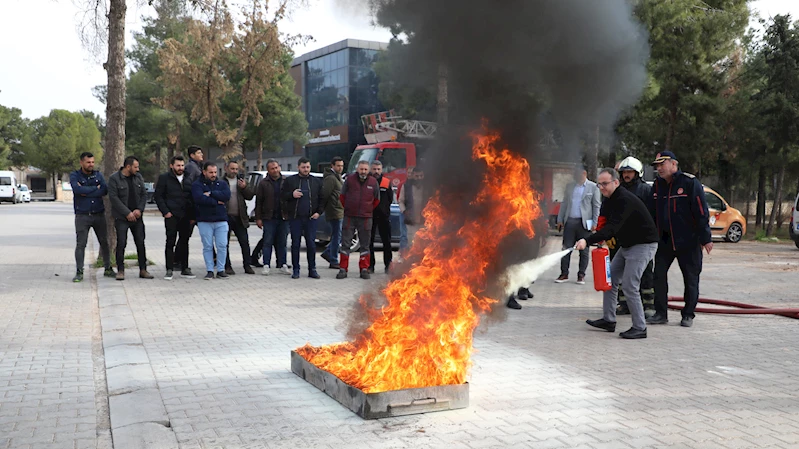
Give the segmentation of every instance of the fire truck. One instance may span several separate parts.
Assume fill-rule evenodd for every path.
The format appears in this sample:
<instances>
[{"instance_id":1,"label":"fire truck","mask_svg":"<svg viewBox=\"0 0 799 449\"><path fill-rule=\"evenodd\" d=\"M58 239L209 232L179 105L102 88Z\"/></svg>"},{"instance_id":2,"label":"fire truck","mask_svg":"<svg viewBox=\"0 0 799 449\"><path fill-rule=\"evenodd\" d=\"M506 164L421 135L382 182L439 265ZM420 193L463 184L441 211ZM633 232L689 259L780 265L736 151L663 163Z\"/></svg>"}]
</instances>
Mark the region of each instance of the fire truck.
<instances>
[{"instance_id":1,"label":"fire truck","mask_svg":"<svg viewBox=\"0 0 799 449\"><path fill-rule=\"evenodd\" d=\"M364 160L371 162L377 160L382 162L384 175L389 178L395 190L407 180L407 169L414 167L421 161L425 143L431 142L437 132L437 124L433 122L403 119L395 114L394 110L364 115L361 119L367 144L357 146L349 162L346 173L355 173L359 161ZM533 180L536 188L542 195L544 204L542 205L550 225L554 228L566 185L572 178L574 163L554 160L534 161L535 171ZM542 148L550 150L543 153L553 155L559 154L556 143L551 133L546 133L539 144Z\"/></svg>"},{"instance_id":2,"label":"fire truck","mask_svg":"<svg viewBox=\"0 0 799 449\"><path fill-rule=\"evenodd\" d=\"M395 190L407 180L407 169L415 166L420 162L421 156L420 151L425 141L430 141L434 138L437 128L436 123L416 120L408 120L396 115L393 110L361 116L361 119L367 144L357 146L354 151L347 167L347 173L354 173L359 162L363 160L370 162L377 160L383 163L383 175L391 180L392 186Z\"/></svg>"}]
</instances>

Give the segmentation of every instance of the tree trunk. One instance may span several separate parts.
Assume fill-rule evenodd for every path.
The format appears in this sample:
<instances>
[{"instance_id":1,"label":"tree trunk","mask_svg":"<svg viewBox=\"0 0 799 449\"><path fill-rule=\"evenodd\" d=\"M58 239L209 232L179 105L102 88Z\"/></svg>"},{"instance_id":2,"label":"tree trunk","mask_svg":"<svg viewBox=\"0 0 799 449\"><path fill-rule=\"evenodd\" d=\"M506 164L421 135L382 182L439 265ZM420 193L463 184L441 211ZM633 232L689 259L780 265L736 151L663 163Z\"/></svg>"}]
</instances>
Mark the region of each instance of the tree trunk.
<instances>
[{"instance_id":1,"label":"tree trunk","mask_svg":"<svg viewBox=\"0 0 799 449\"><path fill-rule=\"evenodd\" d=\"M756 227L763 228L765 219L766 185L766 170L764 164L761 162L758 174L758 187L756 211Z\"/></svg>"},{"instance_id":2,"label":"tree trunk","mask_svg":"<svg viewBox=\"0 0 799 449\"><path fill-rule=\"evenodd\" d=\"M159 143L155 148L155 152L154 159L155 157L156 174L160 174L161 172L161 161L162 147Z\"/></svg>"},{"instance_id":3,"label":"tree trunk","mask_svg":"<svg viewBox=\"0 0 799 449\"><path fill-rule=\"evenodd\" d=\"M437 112L437 122L439 126L446 126L448 122L448 67L444 62L439 63L438 72Z\"/></svg>"},{"instance_id":4,"label":"tree trunk","mask_svg":"<svg viewBox=\"0 0 799 449\"><path fill-rule=\"evenodd\" d=\"M259 130L259 142L257 162L257 170L262 172L263 168L263 136L262 138L263 133Z\"/></svg>"},{"instance_id":5,"label":"tree trunk","mask_svg":"<svg viewBox=\"0 0 799 449\"><path fill-rule=\"evenodd\" d=\"M771 236L775 219L778 209L781 205L782 190L785 172L785 164L781 164L780 170L777 181L776 190L774 197L774 201L770 215L768 225L766 231L766 236Z\"/></svg>"},{"instance_id":6,"label":"tree trunk","mask_svg":"<svg viewBox=\"0 0 799 449\"><path fill-rule=\"evenodd\" d=\"M745 202L746 200L745 219L748 226L750 220L751 210L751 194L753 186L752 187L753 182L751 176L750 176L747 182L746 189Z\"/></svg>"},{"instance_id":7,"label":"tree trunk","mask_svg":"<svg viewBox=\"0 0 799 449\"><path fill-rule=\"evenodd\" d=\"M108 19L109 26L108 35L108 59L104 66L107 72L108 85L106 107L106 139L105 137L103 172L107 179L121 166L125 155L126 86L125 69L125 30L126 4L125 0L110 0ZM109 245L112 250L116 247L116 236L109 198L104 196Z\"/></svg>"},{"instance_id":8,"label":"tree trunk","mask_svg":"<svg viewBox=\"0 0 799 449\"><path fill-rule=\"evenodd\" d=\"M170 155L173 156L176 154L180 154L182 153L181 146L181 133L180 122L178 121L176 129L177 132L175 144L173 153Z\"/></svg>"}]
</instances>

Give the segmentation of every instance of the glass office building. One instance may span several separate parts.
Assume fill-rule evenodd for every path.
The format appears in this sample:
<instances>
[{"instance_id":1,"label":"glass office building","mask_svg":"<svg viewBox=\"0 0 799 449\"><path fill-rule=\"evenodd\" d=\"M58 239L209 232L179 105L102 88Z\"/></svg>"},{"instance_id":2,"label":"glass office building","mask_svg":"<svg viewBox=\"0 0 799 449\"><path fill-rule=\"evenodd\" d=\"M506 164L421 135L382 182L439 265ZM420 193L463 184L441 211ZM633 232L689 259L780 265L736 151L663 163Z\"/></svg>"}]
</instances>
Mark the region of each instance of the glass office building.
<instances>
[{"instance_id":1,"label":"glass office building","mask_svg":"<svg viewBox=\"0 0 799 449\"><path fill-rule=\"evenodd\" d=\"M333 157L337 155L347 159L356 145L365 143L360 117L365 114L382 111L383 107L378 99L378 79L372 66L387 47L387 43L348 39L296 58L292 64L292 75L295 79L298 93L303 99L303 109L309 125L309 142L305 148L305 154L311 159L313 171L321 171Z\"/></svg>"}]
</instances>

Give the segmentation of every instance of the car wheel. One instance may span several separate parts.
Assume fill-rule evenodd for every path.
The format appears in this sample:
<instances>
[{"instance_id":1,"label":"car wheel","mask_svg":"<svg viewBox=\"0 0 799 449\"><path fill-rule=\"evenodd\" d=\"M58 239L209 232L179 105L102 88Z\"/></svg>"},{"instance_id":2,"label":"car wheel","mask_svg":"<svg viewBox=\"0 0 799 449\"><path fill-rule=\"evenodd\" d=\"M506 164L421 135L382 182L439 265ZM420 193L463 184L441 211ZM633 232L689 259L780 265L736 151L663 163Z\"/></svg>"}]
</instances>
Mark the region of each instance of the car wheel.
<instances>
[{"instance_id":1,"label":"car wheel","mask_svg":"<svg viewBox=\"0 0 799 449\"><path fill-rule=\"evenodd\" d=\"M360 243L359 237L357 231L354 234L352 239L350 243L350 253L354 253L359 251L361 246Z\"/></svg>"},{"instance_id":2,"label":"car wheel","mask_svg":"<svg viewBox=\"0 0 799 449\"><path fill-rule=\"evenodd\" d=\"M729 226L726 236L726 240L733 243L738 243L742 239L743 235L743 231L742 226L738 223L734 223Z\"/></svg>"},{"instance_id":3,"label":"car wheel","mask_svg":"<svg viewBox=\"0 0 799 449\"><path fill-rule=\"evenodd\" d=\"M253 250L251 254L251 260L260 262L262 260L263 256L263 239L261 239L256 245Z\"/></svg>"},{"instance_id":4,"label":"car wheel","mask_svg":"<svg viewBox=\"0 0 799 449\"><path fill-rule=\"evenodd\" d=\"M331 242L329 241L321 240L317 240L316 243L316 247L319 248L324 248Z\"/></svg>"}]
</instances>

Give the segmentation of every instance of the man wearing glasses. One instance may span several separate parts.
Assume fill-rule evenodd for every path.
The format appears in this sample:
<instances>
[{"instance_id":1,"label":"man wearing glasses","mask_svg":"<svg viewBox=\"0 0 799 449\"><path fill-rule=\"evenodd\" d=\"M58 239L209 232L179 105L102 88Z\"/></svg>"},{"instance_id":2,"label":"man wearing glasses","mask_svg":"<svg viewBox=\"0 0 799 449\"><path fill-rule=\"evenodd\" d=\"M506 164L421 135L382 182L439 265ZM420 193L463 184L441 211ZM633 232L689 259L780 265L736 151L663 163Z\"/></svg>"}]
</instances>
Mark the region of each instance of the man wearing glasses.
<instances>
[{"instance_id":1,"label":"man wearing glasses","mask_svg":"<svg viewBox=\"0 0 799 449\"><path fill-rule=\"evenodd\" d=\"M587 324L611 332L615 332L618 292L620 283L627 300L633 323L630 329L619 334L624 339L641 339L647 337L646 321L640 294L640 284L642 275L646 267L654 257L658 247L658 236L654 221L647 207L637 196L620 186L618 171L611 168L605 168L600 172L597 183L602 194L606 199L602 205L601 215L607 219L603 227L594 234L577 242L575 246L575 250L584 250L590 245L614 238L619 249L611 263L611 289L603 293L603 317L596 320L586 320Z\"/></svg>"}]
</instances>

